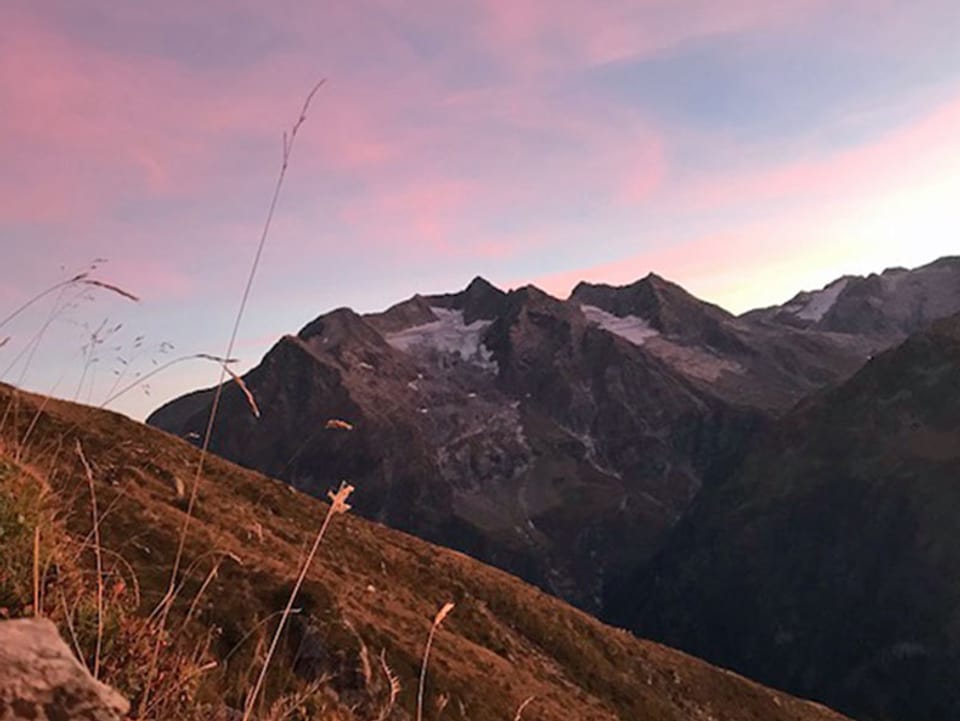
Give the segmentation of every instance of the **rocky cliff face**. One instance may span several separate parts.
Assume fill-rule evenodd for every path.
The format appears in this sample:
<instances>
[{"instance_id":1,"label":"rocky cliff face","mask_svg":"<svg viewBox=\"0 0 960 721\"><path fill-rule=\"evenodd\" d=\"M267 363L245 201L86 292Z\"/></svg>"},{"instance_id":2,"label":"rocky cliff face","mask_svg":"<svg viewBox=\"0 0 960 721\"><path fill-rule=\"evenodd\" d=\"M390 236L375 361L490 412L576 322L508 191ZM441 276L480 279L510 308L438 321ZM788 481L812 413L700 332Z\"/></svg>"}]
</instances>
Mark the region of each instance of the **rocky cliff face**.
<instances>
[{"instance_id":1,"label":"rocky cliff face","mask_svg":"<svg viewBox=\"0 0 960 721\"><path fill-rule=\"evenodd\" d=\"M960 316L955 316L913 336L901 346L875 358L849 382L802 404L759 441L736 476L705 491L648 570L621 584L607 607L620 623L782 688L816 698L863 718L914 721L960 717L960 536L957 521L960 505Z\"/></svg>"},{"instance_id":2,"label":"rocky cliff face","mask_svg":"<svg viewBox=\"0 0 960 721\"><path fill-rule=\"evenodd\" d=\"M808 393L850 375L884 342L876 338L786 325L767 318L737 318L653 274L623 288L582 284L563 302L531 286L505 293L478 278L459 294L414 297L381 313L361 316L345 308L318 317L294 337L282 338L245 380L261 405L262 419L252 418L238 389L228 387L211 447L219 454L319 495L341 476L358 483L357 508L364 515L468 553L513 572L589 610L602 614L607 584L642 567L699 492L734 469L751 437ZM212 392L187 395L160 408L147 422L188 438L204 431ZM349 433L325 427L329 418L342 418L355 426Z\"/></svg>"}]
</instances>

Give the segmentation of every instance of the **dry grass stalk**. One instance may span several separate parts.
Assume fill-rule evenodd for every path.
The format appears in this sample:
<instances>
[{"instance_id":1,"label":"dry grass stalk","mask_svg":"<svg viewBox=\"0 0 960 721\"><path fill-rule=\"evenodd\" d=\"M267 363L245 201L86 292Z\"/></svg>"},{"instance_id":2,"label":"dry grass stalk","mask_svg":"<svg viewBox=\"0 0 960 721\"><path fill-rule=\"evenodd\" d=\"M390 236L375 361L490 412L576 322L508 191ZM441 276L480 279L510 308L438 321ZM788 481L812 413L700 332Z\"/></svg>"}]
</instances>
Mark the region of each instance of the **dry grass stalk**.
<instances>
[{"instance_id":1,"label":"dry grass stalk","mask_svg":"<svg viewBox=\"0 0 960 721\"><path fill-rule=\"evenodd\" d=\"M23 367L19 377L13 385L21 386L31 366L34 356L51 324L69 310L84 293L83 288L92 286L114 293L134 301L140 301L137 297L116 285L88 277L105 261L97 258L85 271L53 285L30 298L2 319L0 323L0 328L42 299L58 290L58 295L46 319L33 336L4 370L0 374L0 378L5 377L23 360ZM81 381L81 386L92 361L87 356ZM0 429L4 426L10 409L9 404L0 423ZM10 341L12 337L8 336L0 340L0 349ZM79 291L71 297L66 297L70 289Z\"/></svg>"},{"instance_id":2,"label":"dry grass stalk","mask_svg":"<svg viewBox=\"0 0 960 721\"><path fill-rule=\"evenodd\" d=\"M223 367L225 364L236 363L239 359L231 358L225 358L205 353L195 353L174 358L160 365L119 389L112 392L98 407L104 408L121 396L140 386L153 377L175 365L192 360L207 360L212 361Z\"/></svg>"},{"instance_id":3,"label":"dry grass stalk","mask_svg":"<svg viewBox=\"0 0 960 721\"><path fill-rule=\"evenodd\" d=\"M2 319L0 319L0 328L25 311L39 301L56 291L64 289L70 286L74 286L87 278L94 268L92 265L90 270L75 275L68 279L59 282L47 288L33 296L15 309Z\"/></svg>"},{"instance_id":4,"label":"dry grass stalk","mask_svg":"<svg viewBox=\"0 0 960 721\"><path fill-rule=\"evenodd\" d=\"M268 615L259 621L243 635L229 651L224 656L222 662L224 665L238 652L245 642L255 635L258 631L275 617L283 615L284 611L280 610ZM297 615L301 613L303 609L292 609L289 615Z\"/></svg>"},{"instance_id":5,"label":"dry grass stalk","mask_svg":"<svg viewBox=\"0 0 960 721\"><path fill-rule=\"evenodd\" d=\"M76 450L84 469L91 496L91 506L94 540L94 550L96 563L97 585L97 633L92 674L95 679L99 679L100 663L104 631L104 593L103 570L97 500L92 469L84 453L81 442L77 438L76 443Z\"/></svg>"},{"instance_id":6,"label":"dry grass stalk","mask_svg":"<svg viewBox=\"0 0 960 721\"><path fill-rule=\"evenodd\" d=\"M423 701L425 688L426 676L430 652L433 640L436 632L443 621L453 609L455 604L451 602L447 602L440 609L435 616L429 632L423 655L420 673L417 700L417 704L416 721L422 721L423 709Z\"/></svg>"},{"instance_id":7,"label":"dry grass stalk","mask_svg":"<svg viewBox=\"0 0 960 721\"><path fill-rule=\"evenodd\" d=\"M386 659L386 651L382 648L379 658L380 667L387 682L388 690L388 696L377 717L376 721L386 721L393 709L399 696L401 689L401 684L399 679L390 667Z\"/></svg>"},{"instance_id":8,"label":"dry grass stalk","mask_svg":"<svg viewBox=\"0 0 960 721\"><path fill-rule=\"evenodd\" d=\"M348 629L358 642L359 647L359 651L358 655L360 660L361 670L365 684L365 688L370 688L373 678L372 666L370 661L369 650L363 638L359 633L353 623L349 619L343 618L343 625Z\"/></svg>"},{"instance_id":9,"label":"dry grass stalk","mask_svg":"<svg viewBox=\"0 0 960 721\"><path fill-rule=\"evenodd\" d=\"M89 668L86 663L85 657L81 648L73 621L73 613L68 607L65 595L61 590L60 595L61 604L64 617L70 636L76 656L79 661L89 672Z\"/></svg>"},{"instance_id":10,"label":"dry grass stalk","mask_svg":"<svg viewBox=\"0 0 960 721\"><path fill-rule=\"evenodd\" d=\"M204 353L197 353L192 356L199 359L210 360L219 364L228 365L239 362L239 358L217 356L212 354Z\"/></svg>"},{"instance_id":11,"label":"dry grass stalk","mask_svg":"<svg viewBox=\"0 0 960 721\"><path fill-rule=\"evenodd\" d=\"M196 612L202 597L209 585L218 574L223 558L220 558L213 566L208 573L194 597L188 610L181 627L182 630L188 626Z\"/></svg>"},{"instance_id":12,"label":"dry grass stalk","mask_svg":"<svg viewBox=\"0 0 960 721\"><path fill-rule=\"evenodd\" d=\"M241 323L279 199L297 134L305 121L311 103L316 93L325 81L323 79L313 87L306 97L289 136L284 134L282 163L275 185L271 201L251 267L246 282L225 354L225 359L232 356ZM221 364L220 380L214 393L198 461L172 567L167 592L161 602L163 608L160 619L160 627L164 628L172 606L187 535L197 496L199 484L210 443L222 394L223 383L226 375L226 362ZM145 708L150 694L160 650L158 642L151 662L141 708Z\"/></svg>"},{"instance_id":13,"label":"dry grass stalk","mask_svg":"<svg viewBox=\"0 0 960 721\"><path fill-rule=\"evenodd\" d=\"M514 721L522 721L522 716L525 710L536 698L535 696L530 696L523 701L518 707L514 717Z\"/></svg>"},{"instance_id":14,"label":"dry grass stalk","mask_svg":"<svg viewBox=\"0 0 960 721\"><path fill-rule=\"evenodd\" d=\"M240 388L243 393L254 416L259 419L261 416L261 412L252 393L242 378L230 368L225 366L226 371Z\"/></svg>"},{"instance_id":15,"label":"dry grass stalk","mask_svg":"<svg viewBox=\"0 0 960 721\"><path fill-rule=\"evenodd\" d=\"M37 425L50 399L50 395L44 397L42 402L38 407L28 427L16 448L14 457L15 461L20 462L28 450L29 439Z\"/></svg>"},{"instance_id":16,"label":"dry grass stalk","mask_svg":"<svg viewBox=\"0 0 960 721\"><path fill-rule=\"evenodd\" d=\"M42 616L42 610L40 602L40 536L41 532L40 523L38 522L34 530L33 547L33 565L32 569L33 577L33 602L34 616L38 617Z\"/></svg>"},{"instance_id":17,"label":"dry grass stalk","mask_svg":"<svg viewBox=\"0 0 960 721\"><path fill-rule=\"evenodd\" d=\"M94 286L111 292L135 302L139 302L140 298L133 294L115 285L95 279L88 279L90 278L78 281L84 285Z\"/></svg>"},{"instance_id":18,"label":"dry grass stalk","mask_svg":"<svg viewBox=\"0 0 960 721\"><path fill-rule=\"evenodd\" d=\"M331 679L330 675L326 675L312 682L304 689L298 693L285 695L277 699L272 705L261 721L286 721L291 718L301 718L305 711L305 706L310 699L321 694L325 686Z\"/></svg>"},{"instance_id":19,"label":"dry grass stalk","mask_svg":"<svg viewBox=\"0 0 960 721\"><path fill-rule=\"evenodd\" d=\"M192 669L179 679L162 693L157 695L145 712L145 716L149 717L150 713L158 708L180 693L193 681L202 674L214 669L219 665L217 661L210 661Z\"/></svg>"},{"instance_id":20,"label":"dry grass stalk","mask_svg":"<svg viewBox=\"0 0 960 721\"><path fill-rule=\"evenodd\" d=\"M351 506L346 502L355 487L342 481L338 491L328 493L331 503L323 522L315 538L311 549L301 566L299 574L273 637L265 659L256 682L246 701L242 721L249 721L261 690L287 620L291 612L297 596L316 555L321 542L333 517L339 514L348 512Z\"/></svg>"}]
</instances>

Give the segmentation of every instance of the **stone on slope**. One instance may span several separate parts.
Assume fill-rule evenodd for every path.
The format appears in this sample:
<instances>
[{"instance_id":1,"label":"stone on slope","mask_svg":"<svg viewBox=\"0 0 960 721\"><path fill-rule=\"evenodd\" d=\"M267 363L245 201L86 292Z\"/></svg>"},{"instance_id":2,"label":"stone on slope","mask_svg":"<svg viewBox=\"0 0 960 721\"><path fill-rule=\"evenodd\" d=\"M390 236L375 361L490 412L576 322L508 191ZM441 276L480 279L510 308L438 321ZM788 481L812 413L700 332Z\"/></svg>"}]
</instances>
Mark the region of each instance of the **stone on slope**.
<instances>
[{"instance_id":1,"label":"stone on slope","mask_svg":"<svg viewBox=\"0 0 960 721\"><path fill-rule=\"evenodd\" d=\"M115 690L95 680L75 658L51 621L44 619L19 619L0 622L0 721L119 721L129 710L129 703Z\"/></svg>"}]
</instances>

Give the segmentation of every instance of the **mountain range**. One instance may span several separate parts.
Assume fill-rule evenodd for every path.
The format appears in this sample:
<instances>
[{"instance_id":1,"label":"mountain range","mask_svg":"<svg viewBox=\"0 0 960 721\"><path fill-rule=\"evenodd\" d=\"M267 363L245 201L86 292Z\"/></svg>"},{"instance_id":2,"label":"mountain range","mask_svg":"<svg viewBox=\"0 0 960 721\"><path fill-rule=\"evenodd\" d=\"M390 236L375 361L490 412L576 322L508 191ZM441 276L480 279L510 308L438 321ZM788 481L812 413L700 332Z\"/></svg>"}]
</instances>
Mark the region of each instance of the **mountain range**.
<instances>
[{"instance_id":1,"label":"mountain range","mask_svg":"<svg viewBox=\"0 0 960 721\"><path fill-rule=\"evenodd\" d=\"M853 578L863 557L854 554L838 567L851 572L836 604L823 584L799 588L779 581L791 564L807 563L800 581L812 579L824 560L816 536L825 496L790 497L783 485L794 461L846 468L862 462L871 426L848 419L849 438L817 454L800 450L766 464L767 491L746 475L786 432L802 450L831 422L833 412L803 415L833 393L849 392L892 349L936 320L960 311L960 258L944 258L921 268L839 279L819 291L801 293L783 305L735 316L654 274L623 287L580 283L565 301L528 286L504 293L479 277L460 293L414 297L379 313L361 315L344 308L319 316L294 336L283 336L244 380L263 414L253 418L239 387L227 387L210 447L218 454L319 496L339 477L356 482L359 513L503 568L597 615L652 635L787 689L831 702L865 718L920 719L926 709L955 708L953 698L931 693L910 702L902 688L878 682L870 663L928 643L890 637L898 626L876 617L876 646L845 654L830 649L841 621L818 624L818 607L853 612L868 599L871 581ZM207 423L213 388L175 399L153 413L147 422L185 438L198 438ZM871 516L890 503L845 480L837 486L843 509ZM785 500L756 538L751 516L736 516L755 490ZM856 524L829 537L839 545L868 548L901 537L882 524L867 538ZM793 610L779 622L738 599L741 592ZM323 425L326 418L341 418L355 429L346 435ZM805 655L769 640L786 638L808 645ZM741 554L756 556L765 548L756 570L743 571ZM798 528L792 522L795 500L809 515ZM890 373L886 391L898 399L900 376ZM875 577L888 567L872 556ZM923 472L908 465L904 479ZM756 639L734 624L752 627Z\"/></svg>"}]
</instances>

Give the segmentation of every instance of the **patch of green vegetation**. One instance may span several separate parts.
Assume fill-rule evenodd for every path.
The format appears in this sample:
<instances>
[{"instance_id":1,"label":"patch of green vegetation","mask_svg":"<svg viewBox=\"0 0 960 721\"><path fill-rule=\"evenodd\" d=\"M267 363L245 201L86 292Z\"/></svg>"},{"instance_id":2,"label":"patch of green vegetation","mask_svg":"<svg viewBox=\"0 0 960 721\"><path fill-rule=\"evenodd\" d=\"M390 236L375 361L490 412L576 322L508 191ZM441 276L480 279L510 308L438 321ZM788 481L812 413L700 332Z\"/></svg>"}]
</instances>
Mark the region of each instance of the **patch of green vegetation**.
<instances>
[{"instance_id":1,"label":"patch of green vegetation","mask_svg":"<svg viewBox=\"0 0 960 721\"><path fill-rule=\"evenodd\" d=\"M42 522L43 510L40 490L35 484L23 483L23 473L17 466L0 458L0 605L1 613L18 616L32 603L33 589L34 538L36 530Z\"/></svg>"}]
</instances>

